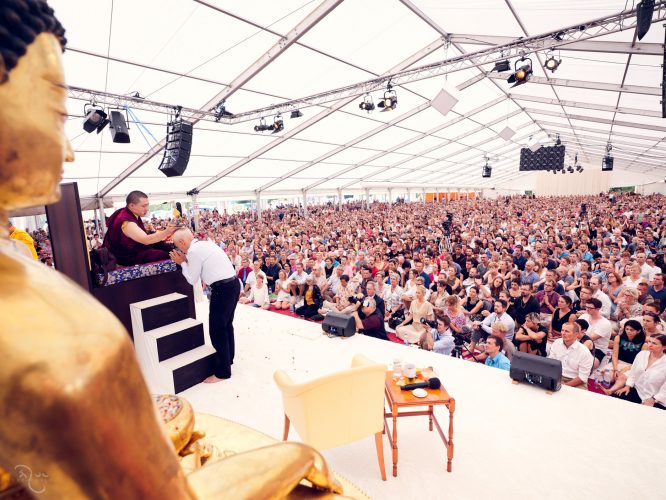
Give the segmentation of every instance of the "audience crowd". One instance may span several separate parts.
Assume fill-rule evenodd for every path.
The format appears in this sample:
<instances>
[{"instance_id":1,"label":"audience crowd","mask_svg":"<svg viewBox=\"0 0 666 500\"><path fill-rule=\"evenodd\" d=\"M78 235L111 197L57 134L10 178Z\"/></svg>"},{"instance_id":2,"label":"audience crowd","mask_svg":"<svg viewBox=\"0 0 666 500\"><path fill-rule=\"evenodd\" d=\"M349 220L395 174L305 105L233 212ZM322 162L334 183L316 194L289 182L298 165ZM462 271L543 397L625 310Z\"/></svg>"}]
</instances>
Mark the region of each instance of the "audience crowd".
<instances>
[{"instance_id":1,"label":"audience crowd","mask_svg":"<svg viewBox=\"0 0 666 500\"><path fill-rule=\"evenodd\" d=\"M515 351L562 360L564 384L587 390L588 385L631 401L664 408L666 400L664 249L666 245L666 213L662 195L625 194L550 198L509 197L436 203L353 203L309 206L305 215L301 206L284 206L257 214L251 211L234 214L205 211L200 214L197 237L214 241L226 250L244 287L239 301L265 309L292 310L294 314L317 321L331 313L352 314L359 332L385 339L395 334L404 343L447 355L454 352L498 368L508 369ZM152 217L145 226L150 230L160 230L169 222ZM94 225L88 227L92 248L100 241Z\"/></svg>"}]
</instances>

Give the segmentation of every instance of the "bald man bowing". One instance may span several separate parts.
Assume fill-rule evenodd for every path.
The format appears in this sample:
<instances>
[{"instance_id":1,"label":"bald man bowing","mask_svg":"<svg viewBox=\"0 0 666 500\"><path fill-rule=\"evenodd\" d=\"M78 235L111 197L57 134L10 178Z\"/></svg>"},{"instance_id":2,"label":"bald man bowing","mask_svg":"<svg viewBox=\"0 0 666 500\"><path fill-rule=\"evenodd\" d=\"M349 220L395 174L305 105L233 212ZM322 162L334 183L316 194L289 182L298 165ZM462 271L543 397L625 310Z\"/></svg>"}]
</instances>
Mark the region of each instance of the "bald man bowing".
<instances>
[{"instance_id":1,"label":"bald man bowing","mask_svg":"<svg viewBox=\"0 0 666 500\"><path fill-rule=\"evenodd\" d=\"M181 265L183 275L190 284L194 285L199 279L203 282L208 284L211 290L211 296L209 310L209 330L212 343L217 352L214 375L207 378L204 382L213 383L230 378L235 350L233 322L235 309L238 302L241 287L230 260L224 251L212 241L201 241L195 238L191 231L187 228L180 228L174 232L172 239L178 250L170 252L170 256L175 263Z\"/></svg>"}]
</instances>

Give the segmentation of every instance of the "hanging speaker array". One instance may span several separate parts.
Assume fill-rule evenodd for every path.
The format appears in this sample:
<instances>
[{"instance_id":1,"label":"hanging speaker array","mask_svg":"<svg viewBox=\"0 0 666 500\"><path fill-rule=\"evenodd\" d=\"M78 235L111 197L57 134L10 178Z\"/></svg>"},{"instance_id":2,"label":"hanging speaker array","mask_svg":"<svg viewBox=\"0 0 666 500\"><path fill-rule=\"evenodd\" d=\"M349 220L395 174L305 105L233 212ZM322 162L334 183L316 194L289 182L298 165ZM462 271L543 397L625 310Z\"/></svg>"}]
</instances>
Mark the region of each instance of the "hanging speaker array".
<instances>
[{"instance_id":1,"label":"hanging speaker array","mask_svg":"<svg viewBox=\"0 0 666 500\"><path fill-rule=\"evenodd\" d=\"M541 147L535 151L528 148L522 148L521 150L519 171L537 171L560 170L564 168L565 148L564 144L547 147Z\"/></svg>"},{"instance_id":2,"label":"hanging speaker array","mask_svg":"<svg viewBox=\"0 0 666 500\"><path fill-rule=\"evenodd\" d=\"M193 127L192 123L187 122L177 119L167 124L167 141L162 161L158 169L168 177L182 176L188 164L192 145Z\"/></svg>"}]
</instances>

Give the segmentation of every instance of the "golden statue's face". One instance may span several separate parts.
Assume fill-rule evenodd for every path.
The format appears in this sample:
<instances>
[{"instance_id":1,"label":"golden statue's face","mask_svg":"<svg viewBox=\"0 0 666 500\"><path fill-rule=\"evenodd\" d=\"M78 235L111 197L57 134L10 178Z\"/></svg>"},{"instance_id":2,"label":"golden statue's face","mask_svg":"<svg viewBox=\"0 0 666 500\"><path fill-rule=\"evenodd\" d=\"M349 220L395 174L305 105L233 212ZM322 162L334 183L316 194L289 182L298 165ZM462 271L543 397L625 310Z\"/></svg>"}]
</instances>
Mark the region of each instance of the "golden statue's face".
<instances>
[{"instance_id":1,"label":"golden statue's face","mask_svg":"<svg viewBox=\"0 0 666 500\"><path fill-rule=\"evenodd\" d=\"M51 203L59 199L59 183L62 177L63 161L73 161L73 151L63 129L67 114L65 105L66 91L60 45L55 36L49 33L40 33L28 47L26 54L19 59L17 66L11 70L8 81L0 85L0 209L9 210L21 207Z\"/></svg>"}]
</instances>

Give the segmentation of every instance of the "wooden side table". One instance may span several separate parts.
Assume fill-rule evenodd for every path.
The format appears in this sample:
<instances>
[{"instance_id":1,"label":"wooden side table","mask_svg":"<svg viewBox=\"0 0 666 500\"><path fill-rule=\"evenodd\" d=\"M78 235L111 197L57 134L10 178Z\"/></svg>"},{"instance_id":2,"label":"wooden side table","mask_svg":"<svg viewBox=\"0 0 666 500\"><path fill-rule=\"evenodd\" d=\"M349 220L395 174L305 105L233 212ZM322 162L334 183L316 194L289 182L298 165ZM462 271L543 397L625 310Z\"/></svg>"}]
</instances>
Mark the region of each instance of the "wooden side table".
<instances>
[{"instance_id":1,"label":"wooden side table","mask_svg":"<svg viewBox=\"0 0 666 500\"><path fill-rule=\"evenodd\" d=\"M438 390L427 389L428 396L421 398L416 397L409 391L403 391L393 378L393 372L389 371L386 375L385 386L385 395L390 411L385 413L385 430L392 448L393 462L393 476L397 477L398 450L397 437L397 417L428 415L429 419L429 430L433 431L433 424L437 429L442 440L447 449L447 471L451 473L454 448L453 439L453 416L455 409L455 401L442 385ZM433 411L436 405L443 405L449 409L449 421L448 436L445 435ZM428 410L407 411L399 412L400 408L422 407L427 406ZM387 421L388 416L393 418L392 432Z\"/></svg>"}]
</instances>

